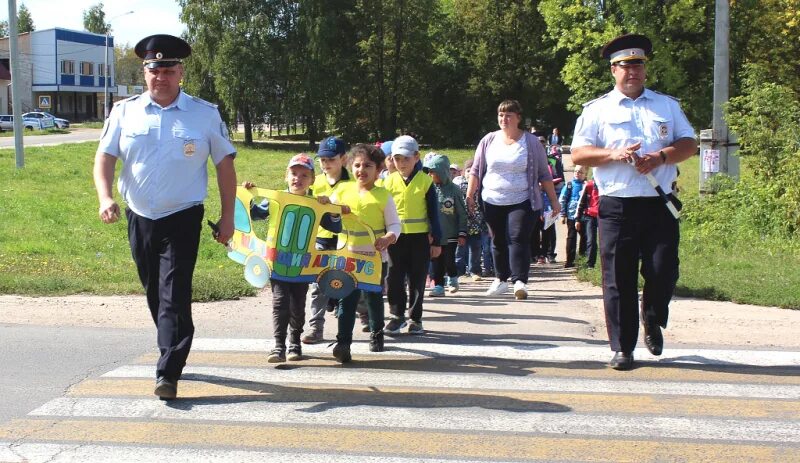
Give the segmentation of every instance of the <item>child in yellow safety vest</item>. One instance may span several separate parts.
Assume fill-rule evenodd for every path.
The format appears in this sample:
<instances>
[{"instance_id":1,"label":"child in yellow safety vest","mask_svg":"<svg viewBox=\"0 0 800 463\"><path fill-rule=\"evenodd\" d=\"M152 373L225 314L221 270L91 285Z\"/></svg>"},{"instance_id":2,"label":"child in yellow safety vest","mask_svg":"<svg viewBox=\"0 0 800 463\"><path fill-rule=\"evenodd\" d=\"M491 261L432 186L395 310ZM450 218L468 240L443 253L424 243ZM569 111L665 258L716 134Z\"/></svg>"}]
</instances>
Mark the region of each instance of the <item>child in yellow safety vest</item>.
<instances>
[{"instance_id":1,"label":"child in yellow safety vest","mask_svg":"<svg viewBox=\"0 0 800 463\"><path fill-rule=\"evenodd\" d=\"M330 200L343 206L343 213L353 213L372 230L375 238L374 243L366 232L350 232L348 247L350 251L368 253L380 252L382 257L382 275L386 272L387 248L396 242L401 232L400 221L392 195L384 188L375 185L385 155L378 147L366 144L358 144L350 151L355 182L342 186ZM373 352L383 351L384 306L381 292L367 292L357 289L339 301L337 309L338 326L337 341L332 353L338 362L345 363L351 360L350 348L355 320L356 308L362 293L367 302L371 335L369 349Z\"/></svg>"},{"instance_id":2,"label":"child in yellow safety vest","mask_svg":"<svg viewBox=\"0 0 800 463\"><path fill-rule=\"evenodd\" d=\"M316 156L323 174L316 178L311 188L314 197L322 196L331 197L342 185L353 182L345 166L346 160L346 144L342 139L332 136L321 141ZM309 328L308 333L301 339L304 344L314 344L324 341L323 335L326 310L333 310L329 307L330 299L323 294L317 283L312 283L311 287ZM321 228L319 229L315 245L316 250L332 250L337 248L337 235Z\"/></svg>"},{"instance_id":3,"label":"child in yellow safety vest","mask_svg":"<svg viewBox=\"0 0 800 463\"><path fill-rule=\"evenodd\" d=\"M387 277L387 296L392 317L384 329L386 335L398 335L406 327L408 334L420 334L424 332L422 324L423 302L426 279L431 258L436 258L441 252L441 242L442 236L439 218L439 207L436 189L431 178L423 172L419 159L419 145L413 137L406 135L397 138L392 142L391 151L397 171L385 177L383 185L393 196L401 223L402 233L396 244L389 248L390 261ZM405 313L408 305L410 321L406 321ZM406 291L406 281L408 285L408 295Z\"/></svg>"}]
</instances>

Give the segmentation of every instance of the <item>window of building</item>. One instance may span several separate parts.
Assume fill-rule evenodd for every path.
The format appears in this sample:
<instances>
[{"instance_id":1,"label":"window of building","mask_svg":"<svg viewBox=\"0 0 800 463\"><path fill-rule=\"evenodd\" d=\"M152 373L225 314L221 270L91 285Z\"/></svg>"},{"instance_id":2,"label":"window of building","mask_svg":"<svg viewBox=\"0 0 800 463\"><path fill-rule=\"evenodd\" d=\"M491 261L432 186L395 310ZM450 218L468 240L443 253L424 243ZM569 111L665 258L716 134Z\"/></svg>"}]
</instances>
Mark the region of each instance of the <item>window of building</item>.
<instances>
[{"instance_id":1,"label":"window of building","mask_svg":"<svg viewBox=\"0 0 800 463\"><path fill-rule=\"evenodd\" d=\"M89 62L81 62L81 75L86 76L93 76L94 74L94 68L93 63Z\"/></svg>"},{"instance_id":2,"label":"window of building","mask_svg":"<svg viewBox=\"0 0 800 463\"><path fill-rule=\"evenodd\" d=\"M98 63L97 68L98 66L98 76L103 77L105 77L108 73L104 71L109 70L110 70L110 66L107 66L101 63Z\"/></svg>"},{"instance_id":3,"label":"window of building","mask_svg":"<svg viewBox=\"0 0 800 463\"><path fill-rule=\"evenodd\" d=\"M67 75L74 75L75 73L74 65L74 61L70 60L62 60L61 63L61 73Z\"/></svg>"}]
</instances>

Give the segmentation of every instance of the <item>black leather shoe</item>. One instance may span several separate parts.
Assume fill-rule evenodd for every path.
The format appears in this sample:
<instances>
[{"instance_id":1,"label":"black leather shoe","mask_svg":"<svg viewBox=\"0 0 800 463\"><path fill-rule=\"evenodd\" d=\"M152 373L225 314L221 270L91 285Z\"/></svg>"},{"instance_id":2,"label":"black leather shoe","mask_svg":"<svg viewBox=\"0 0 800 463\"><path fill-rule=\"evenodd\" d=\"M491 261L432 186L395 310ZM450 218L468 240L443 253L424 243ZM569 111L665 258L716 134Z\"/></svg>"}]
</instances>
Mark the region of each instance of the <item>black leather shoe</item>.
<instances>
[{"instance_id":1,"label":"black leather shoe","mask_svg":"<svg viewBox=\"0 0 800 463\"><path fill-rule=\"evenodd\" d=\"M176 399L177 393L177 381L172 381L162 376L157 379L154 394L159 397L160 400L172 400Z\"/></svg>"},{"instance_id":2,"label":"black leather shoe","mask_svg":"<svg viewBox=\"0 0 800 463\"><path fill-rule=\"evenodd\" d=\"M616 352L609 364L610 367L616 370L630 370L633 366L634 358L632 352L628 353L622 352Z\"/></svg>"},{"instance_id":3,"label":"black leather shoe","mask_svg":"<svg viewBox=\"0 0 800 463\"><path fill-rule=\"evenodd\" d=\"M663 337L660 326L657 324L644 322L644 342L650 353L656 356L661 356L663 349Z\"/></svg>"}]
</instances>

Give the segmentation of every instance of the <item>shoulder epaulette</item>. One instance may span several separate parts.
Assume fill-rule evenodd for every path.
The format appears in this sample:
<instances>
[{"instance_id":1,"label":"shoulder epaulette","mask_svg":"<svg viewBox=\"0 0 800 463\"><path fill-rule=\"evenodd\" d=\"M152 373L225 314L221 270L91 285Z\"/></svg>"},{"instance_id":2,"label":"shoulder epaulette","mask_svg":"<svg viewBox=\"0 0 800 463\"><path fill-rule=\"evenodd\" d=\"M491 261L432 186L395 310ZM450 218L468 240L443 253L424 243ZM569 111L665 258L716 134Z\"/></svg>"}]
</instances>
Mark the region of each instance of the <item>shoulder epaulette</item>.
<instances>
[{"instance_id":1,"label":"shoulder epaulette","mask_svg":"<svg viewBox=\"0 0 800 463\"><path fill-rule=\"evenodd\" d=\"M133 96L120 100L114 103L114 106L118 105L122 103L130 101L134 101L140 97L140 95L133 95Z\"/></svg>"},{"instance_id":2,"label":"shoulder epaulette","mask_svg":"<svg viewBox=\"0 0 800 463\"><path fill-rule=\"evenodd\" d=\"M217 110L218 105L209 102L198 97L189 95L189 96L192 100L196 102L212 108Z\"/></svg>"},{"instance_id":3,"label":"shoulder epaulette","mask_svg":"<svg viewBox=\"0 0 800 463\"><path fill-rule=\"evenodd\" d=\"M606 98L609 94L610 93L606 93L606 94L594 99L587 102L582 105L584 107L586 107L602 99Z\"/></svg>"},{"instance_id":4,"label":"shoulder epaulette","mask_svg":"<svg viewBox=\"0 0 800 463\"><path fill-rule=\"evenodd\" d=\"M657 94L671 99L679 103L680 103L680 99L677 98L673 96L661 92L654 90L650 90Z\"/></svg>"}]
</instances>

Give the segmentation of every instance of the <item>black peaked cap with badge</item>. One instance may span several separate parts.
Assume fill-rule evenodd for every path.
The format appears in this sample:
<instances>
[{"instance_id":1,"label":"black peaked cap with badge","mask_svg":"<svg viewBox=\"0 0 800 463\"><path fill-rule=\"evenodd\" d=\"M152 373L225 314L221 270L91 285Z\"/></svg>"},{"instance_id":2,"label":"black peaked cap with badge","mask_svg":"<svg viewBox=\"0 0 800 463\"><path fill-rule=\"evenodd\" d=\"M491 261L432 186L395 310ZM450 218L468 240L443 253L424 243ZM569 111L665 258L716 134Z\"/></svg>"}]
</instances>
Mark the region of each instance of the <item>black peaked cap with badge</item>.
<instances>
[{"instance_id":1,"label":"black peaked cap with badge","mask_svg":"<svg viewBox=\"0 0 800 463\"><path fill-rule=\"evenodd\" d=\"M189 44L181 38L166 34L156 34L144 38L137 43L134 50L137 56L143 60L143 66L147 68L171 67L181 63L183 59L188 57L191 53L191 48Z\"/></svg>"},{"instance_id":2,"label":"black peaked cap with badge","mask_svg":"<svg viewBox=\"0 0 800 463\"><path fill-rule=\"evenodd\" d=\"M608 42L601 50L601 57L609 60L610 64L616 64L623 65L632 64L640 64L647 61L647 57L652 51L652 42L646 36L639 34L627 34L618 37Z\"/></svg>"}]
</instances>

